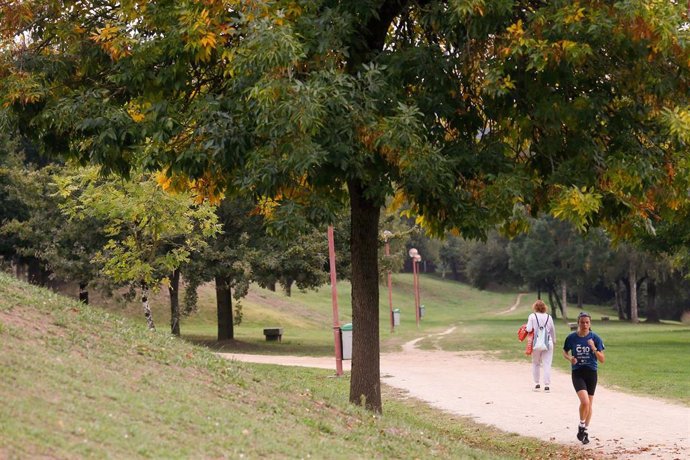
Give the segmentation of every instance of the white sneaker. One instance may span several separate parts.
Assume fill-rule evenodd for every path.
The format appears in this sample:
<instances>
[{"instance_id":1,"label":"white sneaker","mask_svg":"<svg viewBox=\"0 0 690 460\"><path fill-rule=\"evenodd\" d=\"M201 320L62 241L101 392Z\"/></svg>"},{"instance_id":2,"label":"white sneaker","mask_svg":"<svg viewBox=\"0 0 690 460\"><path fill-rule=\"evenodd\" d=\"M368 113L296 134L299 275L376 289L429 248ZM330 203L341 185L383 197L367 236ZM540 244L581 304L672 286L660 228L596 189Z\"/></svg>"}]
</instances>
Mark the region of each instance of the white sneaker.
<instances>
[{"instance_id":1,"label":"white sneaker","mask_svg":"<svg viewBox=\"0 0 690 460\"><path fill-rule=\"evenodd\" d=\"M533 387L533 391L537 392L540 391L540 387L541 388L539 384L536 384L534 388Z\"/></svg>"},{"instance_id":2,"label":"white sneaker","mask_svg":"<svg viewBox=\"0 0 690 460\"><path fill-rule=\"evenodd\" d=\"M549 386L545 386L544 389L545 392L550 392L550 390Z\"/></svg>"}]
</instances>

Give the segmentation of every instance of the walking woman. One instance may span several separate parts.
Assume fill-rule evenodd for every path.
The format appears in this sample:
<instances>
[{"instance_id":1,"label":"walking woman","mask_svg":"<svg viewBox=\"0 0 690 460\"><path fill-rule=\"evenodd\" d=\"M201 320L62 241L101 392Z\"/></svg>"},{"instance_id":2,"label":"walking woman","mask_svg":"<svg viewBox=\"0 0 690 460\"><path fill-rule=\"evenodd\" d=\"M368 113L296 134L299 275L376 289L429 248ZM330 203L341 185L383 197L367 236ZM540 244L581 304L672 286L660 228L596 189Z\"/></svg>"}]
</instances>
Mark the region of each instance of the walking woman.
<instances>
[{"instance_id":1,"label":"walking woman","mask_svg":"<svg viewBox=\"0 0 690 460\"><path fill-rule=\"evenodd\" d=\"M591 316L587 313L581 312L578 317L578 329L567 336L563 349L563 356L571 362L573 385L579 399L579 423L576 437L584 444L589 444L588 428L592 415L592 407L597 381L597 368L598 362L604 363L605 357L603 352L605 348L602 339L590 330L591 324Z\"/></svg>"},{"instance_id":2,"label":"walking woman","mask_svg":"<svg viewBox=\"0 0 690 460\"><path fill-rule=\"evenodd\" d=\"M534 384L534 391L540 391L540 366L543 370L543 375L544 391L549 393L550 389L551 371L554 348L554 343L556 343L556 334L553 319L546 313L547 307L545 303L539 299L532 306L533 312L529 315L526 328L527 332L534 332L534 339L536 344L538 333L546 333L547 340L545 341L546 349L541 349L533 348L531 356L532 358L532 373Z\"/></svg>"}]
</instances>

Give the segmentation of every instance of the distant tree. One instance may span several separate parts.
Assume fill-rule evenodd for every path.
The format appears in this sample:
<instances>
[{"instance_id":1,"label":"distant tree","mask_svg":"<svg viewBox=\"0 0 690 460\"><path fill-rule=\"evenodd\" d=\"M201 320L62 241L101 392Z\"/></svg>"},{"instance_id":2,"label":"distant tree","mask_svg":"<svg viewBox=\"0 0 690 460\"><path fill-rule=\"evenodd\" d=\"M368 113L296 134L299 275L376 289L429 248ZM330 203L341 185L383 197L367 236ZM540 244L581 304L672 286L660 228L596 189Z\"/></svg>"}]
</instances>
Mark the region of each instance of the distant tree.
<instances>
[{"instance_id":1,"label":"distant tree","mask_svg":"<svg viewBox=\"0 0 690 460\"><path fill-rule=\"evenodd\" d=\"M616 288L616 303L619 319L626 319L632 322L639 322L641 300L639 296L641 287L646 283L647 297L647 307L651 306L652 322L657 315L656 310L656 282L672 277L673 270L668 259L661 254L649 252L628 243L621 243L612 248L612 257L607 272L608 281Z\"/></svg>"},{"instance_id":2,"label":"distant tree","mask_svg":"<svg viewBox=\"0 0 690 460\"><path fill-rule=\"evenodd\" d=\"M17 223L29 221L32 211L32 206L38 206L37 195L42 184L28 180L30 176L28 168L23 164L22 157L14 152L5 152L4 156L0 157L0 236L0 255L15 265L15 270L21 271L20 267L24 266L23 258L34 252L26 235L27 231L23 231Z\"/></svg>"},{"instance_id":3,"label":"distant tree","mask_svg":"<svg viewBox=\"0 0 690 460\"><path fill-rule=\"evenodd\" d=\"M103 248L95 254L94 260L102 266L102 273L116 283L128 284L141 290L141 300L148 327L153 330L155 326L148 301L149 291L159 289L161 284L169 285L171 277L181 264L187 261L190 253L206 244L204 240L217 232L216 217L212 207L205 203L197 204L186 194L168 194L149 176L143 174L135 176L133 181L106 180L99 177L97 169L79 170L59 180L60 194L65 200L63 210L70 219L97 218L105 223L104 231L109 239ZM179 326L179 313L173 313L171 320L171 330L176 331Z\"/></svg>"},{"instance_id":4,"label":"distant tree","mask_svg":"<svg viewBox=\"0 0 690 460\"><path fill-rule=\"evenodd\" d=\"M469 249L469 243L462 238L452 235L448 235L444 240L440 250L439 255L442 265L443 272L450 271L454 280L458 281L465 280L465 273Z\"/></svg>"},{"instance_id":5,"label":"distant tree","mask_svg":"<svg viewBox=\"0 0 690 460\"><path fill-rule=\"evenodd\" d=\"M276 283L280 283L287 297L291 295L293 284L302 290L319 287L327 281L328 244L326 231L313 230L307 233L296 235L289 241L279 237L272 237L268 235L255 253L255 275L258 283L262 286L274 290Z\"/></svg>"},{"instance_id":6,"label":"distant tree","mask_svg":"<svg viewBox=\"0 0 690 460\"><path fill-rule=\"evenodd\" d=\"M14 161L7 163L0 173L0 190L7 196L3 206L6 213L0 221L0 234L4 243L3 253L13 260L19 272L25 265L28 269L27 280L34 284L49 285L56 276L67 278L74 276L87 284L93 277L94 273L82 256L84 252L93 249L92 243L98 239L97 233L81 235L81 232L93 231L89 224L79 225L71 225L59 210L63 200L57 194L54 178L61 173L61 166L55 165L39 168L25 162L19 157L13 157Z\"/></svg>"},{"instance_id":7,"label":"distant tree","mask_svg":"<svg viewBox=\"0 0 690 460\"><path fill-rule=\"evenodd\" d=\"M529 233L516 238L509 246L510 260L510 268L524 279L537 288L546 290L548 294L553 316L557 318L557 309L567 319L567 310L562 301L562 297L559 291L564 281L575 277L575 273L582 269L584 262L583 253L578 249L581 245L581 237L572 225L566 222L545 216L533 221Z\"/></svg>"},{"instance_id":8,"label":"distant tree","mask_svg":"<svg viewBox=\"0 0 690 460\"><path fill-rule=\"evenodd\" d=\"M284 251L279 254L279 281L287 295L291 296L291 290L293 283L301 290L318 287L325 283L327 279L327 274L323 268L326 263L328 256L327 240L322 232L313 232L302 235L296 240L291 241Z\"/></svg>"},{"instance_id":9,"label":"distant tree","mask_svg":"<svg viewBox=\"0 0 690 460\"><path fill-rule=\"evenodd\" d=\"M495 285L512 286L520 284L521 277L511 270L510 265L510 256L508 251L509 239L502 237L496 232L490 232L486 241L474 241L468 242L468 248L465 274L472 285L480 289L485 289L492 284Z\"/></svg>"},{"instance_id":10,"label":"distant tree","mask_svg":"<svg viewBox=\"0 0 690 460\"><path fill-rule=\"evenodd\" d=\"M214 281L216 294L217 326L217 340L234 340L234 326L240 324L242 319L241 299L246 296L251 281L253 277L252 265L262 250L261 246L266 234L262 217L253 213L256 204L247 199L225 197L215 210L220 228L220 232L207 239L207 245L192 254L190 260L181 267L187 281L186 292L186 312L196 309L196 288L203 282Z\"/></svg>"}]
</instances>

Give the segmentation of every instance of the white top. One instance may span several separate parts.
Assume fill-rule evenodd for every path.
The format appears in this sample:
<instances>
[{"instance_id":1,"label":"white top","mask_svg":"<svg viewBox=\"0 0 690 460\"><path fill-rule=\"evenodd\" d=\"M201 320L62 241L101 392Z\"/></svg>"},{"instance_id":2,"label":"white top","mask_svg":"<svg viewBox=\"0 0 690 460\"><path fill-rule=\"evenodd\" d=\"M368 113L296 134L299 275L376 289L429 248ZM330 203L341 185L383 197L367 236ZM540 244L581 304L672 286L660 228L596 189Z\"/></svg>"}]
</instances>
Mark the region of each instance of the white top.
<instances>
[{"instance_id":1,"label":"white top","mask_svg":"<svg viewBox=\"0 0 690 460\"><path fill-rule=\"evenodd\" d=\"M539 327L537 324L537 317L538 319L539 325L547 327L552 345L555 343L556 337L554 322L552 317L546 313L535 312L530 314L528 318L526 329L529 333L535 330ZM548 324L545 323L548 321Z\"/></svg>"}]
</instances>

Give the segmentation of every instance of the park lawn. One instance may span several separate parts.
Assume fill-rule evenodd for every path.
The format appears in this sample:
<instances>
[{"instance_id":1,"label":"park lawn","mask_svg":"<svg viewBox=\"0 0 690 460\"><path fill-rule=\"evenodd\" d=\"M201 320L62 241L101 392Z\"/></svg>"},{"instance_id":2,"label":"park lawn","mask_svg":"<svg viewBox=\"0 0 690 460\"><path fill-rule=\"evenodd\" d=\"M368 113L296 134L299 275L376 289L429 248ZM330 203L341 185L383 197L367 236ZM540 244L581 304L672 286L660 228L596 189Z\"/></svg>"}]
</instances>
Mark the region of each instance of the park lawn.
<instances>
[{"instance_id":1,"label":"park lawn","mask_svg":"<svg viewBox=\"0 0 690 460\"><path fill-rule=\"evenodd\" d=\"M529 452L540 452L540 458L587 458L583 449L561 446L502 432L466 419L442 413L383 385L384 415L373 414L347 402L349 377L333 378L333 371L247 364L224 360L207 349L170 336L163 328L151 333L143 321L82 304L0 273L0 442L0 458L343 458L525 458Z\"/></svg>"},{"instance_id":2,"label":"park lawn","mask_svg":"<svg viewBox=\"0 0 690 460\"><path fill-rule=\"evenodd\" d=\"M256 353L275 353L307 355L328 355L333 353L333 318L330 286L324 286L316 290L300 291L294 288L290 298L280 291L274 292L253 285L249 296L241 301L243 315L242 324L234 329L236 341L232 343L214 344L215 348L223 350L237 350ZM466 321L483 317L487 311L508 309L515 301L516 293L495 293L477 290L463 284L430 276L421 276L420 284L421 300L425 312L418 329L414 309L414 300L411 275L406 274L395 274L392 283L392 307L400 310L401 324L391 333L390 320L390 310L387 285L382 285L379 290L381 343L382 351L399 350L402 344L423 334L441 332L456 324ZM182 320L182 335L188 339L211 344L217 335L214 291L208 284L199 290L199 314ZM349 282L337 282L339 324L351 323L351 291ZM266 342L262 333L263 327L279 326L284 328L282 343ZM164 318L168 315L165 295L156 302L154 314Z\"/></svg>"},{"instance_id":3,"label":"park lawn","mask_svg":"<svg viewBox=\"0 0 690 460\"><path fill-rule=\"evenodd\" d=\"M483 350L501 359L524 361L524 343L517 341L517 328L526 321L537 294L525 293L514 311L507 312L518 298L518 292L501 292L481 291L464 284L423 274L420 281L421 303L425 305L425 316L416 327L411 274L394 274L393 279L393 308L401 309L401 324L391 333L387 285L380 285L380 334L382 351L399 350L402 344L421 336L429 336L417 344L424 349L440 348L449 351ZM195 341L199 341L225 351L323 356L333 354L333 324L330 286L304 292L294 289L291 297L252 286L249 297L242 300L243 322L235 330L237 340L219 344L214 341L217 333L214 290L208 285L199 290L199 313L182 321L182 336ZM619 322L611 306L584 305L584 309L592 315L594 329L605 340L607 360L600 374L601 382L637 394L646 394L690 405L690 326L672 322L657 324ZM346 281L337 284L340 323L351 322L350 285ZM282 343L265 341L261 329L270 326L284 326L284 334ZM154 301L154 313L162 327L163 319L169 318L167 296L162 295ZM566 322L560 318L556 320L557 334L557 353L570 330ZM569 366L565 360L554 359L554 367L567 371ZM579 311L575 305L569 305L569 316L574 319ZM451 334L436 336L452 327L456 328ZM144 321L137 308L130 313ZM605 315L609 321L601 320Z\"/></svg>"}]
</instances>

